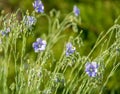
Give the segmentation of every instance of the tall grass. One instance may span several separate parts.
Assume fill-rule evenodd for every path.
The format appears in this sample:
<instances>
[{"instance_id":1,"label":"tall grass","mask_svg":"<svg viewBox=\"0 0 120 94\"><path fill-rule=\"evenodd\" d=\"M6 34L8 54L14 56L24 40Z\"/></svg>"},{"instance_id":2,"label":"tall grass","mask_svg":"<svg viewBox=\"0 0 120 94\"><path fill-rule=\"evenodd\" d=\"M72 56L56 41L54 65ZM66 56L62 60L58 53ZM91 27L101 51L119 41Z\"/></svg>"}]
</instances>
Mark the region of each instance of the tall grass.
<instances>
[{"instance_id":1,"label":"tall grass","mask_svg":"<svg viewBox=\"0 0 120 94\"><path fill-rule=\"evenodd\" d=\"M116 23L119 19L116 20L115 23L105 34L101 33L96 41L95 45L87 56L82 56L78 50L85 46L81 36L83 31L78 29L78 25L81 25L81 20L80 16L75 16L73 12L69 13L61 22L60 17L60 12L55 10L51 10L50 15L43 13L38 14L34 12L30 14L28 11L22 16L22 20L18 20L17 16L19 11L19 10L15 13L4 15L3 13L0 17L1 29L0 34L1 32L0 38L1 42L0 43L0 94L104 94L104 91L109 80L114 74L120 64L119 60L120 50L120 25ZM47 44L44 51L40 51L36 53L32 51L34 53L27 52L29 42L28 39L29 38L36 34L34 30L36 23L29 25L24 21L28 19L23 19L26 16L31 16L37 19L45 16L48 21L48 33L40 36L44 40L46 40ZM63 51L60 56L58 60L55 57L54 50L54 46L63 38L68 37L62 34L67 28L71 28L75 35L68 38L68 41L64 41ZM98 69L96 77L91 77L86 73L85 68L87 62L96 62L98 65ZM73 44L73 47L76 47L75 52L68 56L66 56L66 46L65 46L68 42ZM32 49L33 42L30 41L31 47ZM97 55L95 57L94 55L97 51ZM106 73L106 70L109 71L109 73ZM78 32L82 32L79 35ZM12 78L11 76L12 73Z\"/></svg>"}]
</instances>

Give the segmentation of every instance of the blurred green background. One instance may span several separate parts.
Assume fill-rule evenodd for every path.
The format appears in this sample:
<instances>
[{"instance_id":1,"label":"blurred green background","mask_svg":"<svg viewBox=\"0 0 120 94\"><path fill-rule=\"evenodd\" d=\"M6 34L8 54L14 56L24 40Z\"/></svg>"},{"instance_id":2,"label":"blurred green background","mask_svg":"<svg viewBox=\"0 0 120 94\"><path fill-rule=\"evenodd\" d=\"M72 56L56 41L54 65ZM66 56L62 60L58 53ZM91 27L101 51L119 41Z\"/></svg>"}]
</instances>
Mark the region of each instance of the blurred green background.
<instances>
[{"instance_id":1,"label":"blurred green background","mask_svg":"<svg viewBox=\"0 0 120 94\"><path fill-rule=\"evenodd\" d=\"M80 8L80 14L82 21L81 25L78 27L81 29L83 29L83 36L84 46L81 51L82 56L83 55L87 55L89 53L93 46L99 34L104 31L105 32L113 25L115 20L120 14L120 0L42 0L43 3L45 8L45 11L48 15L51 9L53 9L60 10L61 14L61 19L67 14L73 10L73 6L76 5ZM0 0L0 12L5 9L5 13L15 12L19 7L24 13L28 10L31 12L34 10L32 4L35 1L33 0ZM111 78L109 83L105 91L109 94L120 94L120 67L116 72L116 74ZM40 31L40 34L42 34L41 30L42 31L47 31L48 25L46 25L46 21L38 18L36 31ZM59 46L64 42L64 39L60 41L60 43L53 49L55 49L57 53L56 55L56 59L57 57L58 59L61 52L59 51L63 48ZM65 34L72 34L72 31L71 33L67 31L66 30ZM27 51L32 51L32 47ZM59 47L61 49L56 49ZM39 36L41 35L38 35L35 37Z\"/></svg>"}]
</instances>

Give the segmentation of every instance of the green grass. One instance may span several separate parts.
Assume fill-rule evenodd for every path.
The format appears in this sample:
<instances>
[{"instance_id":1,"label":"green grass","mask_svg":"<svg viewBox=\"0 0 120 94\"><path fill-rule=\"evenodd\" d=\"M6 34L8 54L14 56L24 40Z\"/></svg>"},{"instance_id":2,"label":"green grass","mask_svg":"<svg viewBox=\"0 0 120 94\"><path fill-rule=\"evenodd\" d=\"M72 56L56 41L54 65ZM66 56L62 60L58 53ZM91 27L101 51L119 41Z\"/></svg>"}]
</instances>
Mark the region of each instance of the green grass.
<instances>
[{"instance_id":1,"label":"green grass","mask_svg":"<svg viewBox=\"0 0 120 94\"><path fill-rule=\"evenodd\" d=\"M77 17L71 12L61 19L60 11L52 10L50 15L45 13L41 14L38 14L33 11L32 13L26 12L26 14L23 14L20 20L18 20L18 13L22 10L18 10L16 13L6 14L2 13L0 17L1 31L9 27L11 31L6 35L2 35L0 32L0 41L1 39L0 49L0 94L87 94L85 93L92 94L101 94L108 93L111 88L111 94L117 93L119 94L119 85L116 85L116 82L110 80L116 78L119 70L120 64L119 60L120 50L120 32L119 17L114 23L106 32L99 33L98 38L92 33L88 34L87 38L92 40L87 41L85 39L86 35L85 30L79 27L82 25L81 16ZM95 61L99 65L98 72L96 77L90 77L86 74L85 69L85 63ZM41 38L47 41L47 45L46 50L38 53L35 53L32 47L33 42L38 38ZM23 20L24 15L31 15L37 18L36 24L30 28L26 27L26 26ZM66 43L71 42L76 49L75 53L67 57L65 54L66 52ZM87 45L90 41L91 45ZM42 24L44 20L45 24ZM86 51L85 55L83 51Z\"/></svg>"}]
</instances>

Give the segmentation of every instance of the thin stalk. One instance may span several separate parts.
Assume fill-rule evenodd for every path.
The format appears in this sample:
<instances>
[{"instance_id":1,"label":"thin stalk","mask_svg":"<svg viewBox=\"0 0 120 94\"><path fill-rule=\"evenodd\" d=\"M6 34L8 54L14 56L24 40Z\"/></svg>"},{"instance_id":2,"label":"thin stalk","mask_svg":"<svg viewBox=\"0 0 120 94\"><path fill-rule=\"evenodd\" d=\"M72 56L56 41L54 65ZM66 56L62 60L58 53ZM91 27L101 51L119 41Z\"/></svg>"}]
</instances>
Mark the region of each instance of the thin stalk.
<instances>
[{"instance_id":1,"label":"thin stalk","mask_svg":"<svg viewBox=\"0 0 120 94\"><path fill-rule=\"evenodd\" d=\"M120 61L111 71L106 80L101 89L99 94L102 94L103 90L107 84L110 78L114 73L116 69L120 66Z\"/></svg>"}]
</instances>

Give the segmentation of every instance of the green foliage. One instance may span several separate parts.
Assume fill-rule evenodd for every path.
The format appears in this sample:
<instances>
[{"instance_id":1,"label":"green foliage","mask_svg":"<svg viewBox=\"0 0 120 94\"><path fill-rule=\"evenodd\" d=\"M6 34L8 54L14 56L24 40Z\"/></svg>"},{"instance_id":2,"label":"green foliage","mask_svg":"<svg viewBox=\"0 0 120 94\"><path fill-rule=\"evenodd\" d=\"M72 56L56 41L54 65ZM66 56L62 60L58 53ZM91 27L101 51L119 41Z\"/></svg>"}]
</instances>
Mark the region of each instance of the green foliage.
<instances>
[{"instance_id":1,"label":"green foliage","mask_svg":"<svg viewBox=\"0 0 120 94\"><path fill-rule=\"evenodd\" d=\"M76 17L72 12L68 14L66 10L67 15L63 16L60 11L54 10L56 9L51 10L49 14L38 14L33 11L32 13L27 12L22 14L22 15L19 19L18 15L21 11L20 9L15 13L7 14L7 15L2 12L0 18L1 30L5 30L10 27L10 32L4 35L0 33L0 90L0 94L43 94L86 94L86 93L90 94L107 93L107 89L114 93L115 93L117 89L118 94L120 86L115 84L120 79L117 79L117 73L119 76L119 69L120 61L119 63L120 43L120 31L119 18L115 20L114 25L110 29L105 32L101 33L99 31L103 30L105 25L107 27L109 26L108 22L112 23L114 19L109 20L108 14L101 12L106 6L103 5L104 2L97 0L92 8L90 4L90 6L86 6L86 11L84 5L84 0L80 5L82 16ZM94 61L99 65L98 72L96 77L90 77L86 74L85 70L85 66L87 62L91 62ZM35 53L32 47L32 43L39 37L47 41L47 45L46 50L38 53ZM30 27L27 27L23 19L25 15L30 16L37 17L37 23ZM75 53L67 57L65 53L66 53L66 48L65 46L67 42L71 42L75 46L76 50ZM101 29L97 31L98 37L93 33L89 32L94 30L90 28L89 24L91 24L95 27ZM92 16L96 10L97 12L97 16ZM117 9L115 13L119 13ZM86 31L87 33L87 41L86 38ZM81 17L83 19L81 24ZM14 3L12 0L9 2ZM87 26L88 30L85 30ZM102 18L105 19L107 20L102 20ZM115 7L113 3L113 8ZM104 22L104 24L99 24ZM119 14L115 14L115 16Z\"/></svg>"}]
</instances>

